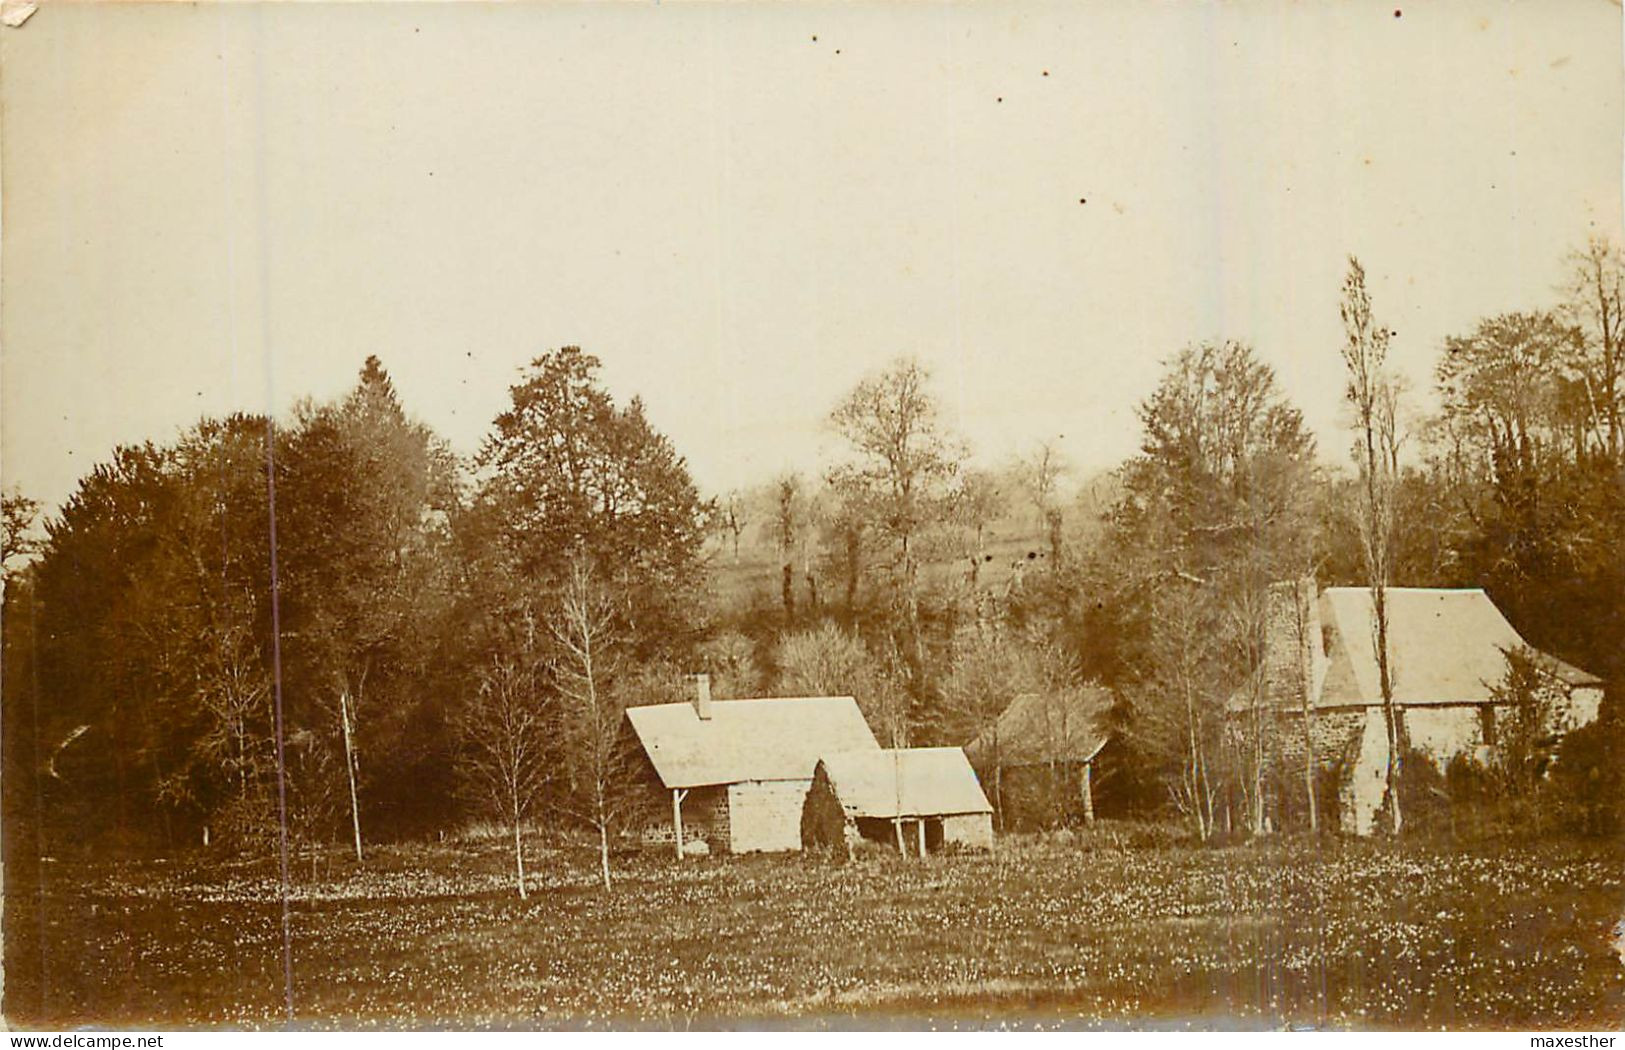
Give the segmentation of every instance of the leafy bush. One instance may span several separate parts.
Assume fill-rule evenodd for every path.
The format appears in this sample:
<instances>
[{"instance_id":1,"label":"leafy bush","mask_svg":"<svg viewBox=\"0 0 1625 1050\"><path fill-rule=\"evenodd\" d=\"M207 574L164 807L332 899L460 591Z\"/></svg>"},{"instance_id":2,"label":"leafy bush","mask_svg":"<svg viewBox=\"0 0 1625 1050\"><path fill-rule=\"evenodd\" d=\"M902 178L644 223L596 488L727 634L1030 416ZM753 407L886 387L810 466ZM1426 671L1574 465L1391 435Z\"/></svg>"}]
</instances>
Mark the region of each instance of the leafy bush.
<instances>
[{"instance_id":1,"label":"leafy bush","mask_svg":"<svg viewBox=\"0 0 1625 1050\"><path fill-rule=\"evenodd\" d=\"M1625 721L1609 718L1599 720L1570 733L1559 747L1543 788L1543 799L1558 826L1573 833L1597 837L1617 836L1625 826Z\"/></svg>"},{"instance_id":2,"label":"leafy bush","mask_svg":"<svg viewBox=\"0 0 1625 1050\"><path fill-rule=\"evenodd\" d=\"M1402 754L1402 770L1399 790L1402 816L1407 831L1431 835L1454 833L1455 826L1452 797L1447 788L1447 774L1441 771L1430 756L1414 748L1407 748Z\"/></svg>"}]
</instances>

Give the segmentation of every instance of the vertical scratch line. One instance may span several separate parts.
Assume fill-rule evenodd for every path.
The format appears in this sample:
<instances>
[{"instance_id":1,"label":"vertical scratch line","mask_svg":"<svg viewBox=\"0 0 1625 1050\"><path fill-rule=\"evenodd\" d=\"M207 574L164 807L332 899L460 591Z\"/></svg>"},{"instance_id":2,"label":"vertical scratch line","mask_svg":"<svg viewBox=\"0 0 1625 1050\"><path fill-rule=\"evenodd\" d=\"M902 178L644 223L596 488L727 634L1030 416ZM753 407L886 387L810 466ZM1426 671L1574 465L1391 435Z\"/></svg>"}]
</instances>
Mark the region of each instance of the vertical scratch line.
<instances>
[{"instance_id":1,"label":"vertical scratch line","mask_svg":"<svg viewBox=\"0 0 1625 1050\"><path fill-rule=\"evenodd\" d=\"M279 557L276 522L275 459L276 427L269 331L269 263L266 246L264 146L264 73L261 47L254 46L255 87L258 93L256 155L260 169L257 192L261 255L260 278L262 337L266 376L266 468L274 726L278 803L279 882L285 1009L289 1023L295 1019L291 937L284 717L281 658ZM231 347L230 364L234 387L240 350L236 298L237 254L232 211L235 185L233 180L229 141L222 149L226 264L226 300ZM221 72L221 132L223 140L232 126L224 7L218 20ZM254 29L264 30L256 10ZM257 43L263 32L255 33Z\"/></svg>"},{"instance_id":2,"label":"vertical scratch line","mask_svg":"<svg viewBox=\"0 0 1625 1050\"><path fill-rule=\"evenodd\" d=\"M268 415L266 424L267 440L266 444L272 631L272 652L278 804L281 915L285 999L288 1021L294 1021L294 1002L291 945L291 923L289 893L289 866L284 739L284 713L282 688L278 556L276 518L274 449L276 437L274 418Z\"/></svg>"}]
</instances>

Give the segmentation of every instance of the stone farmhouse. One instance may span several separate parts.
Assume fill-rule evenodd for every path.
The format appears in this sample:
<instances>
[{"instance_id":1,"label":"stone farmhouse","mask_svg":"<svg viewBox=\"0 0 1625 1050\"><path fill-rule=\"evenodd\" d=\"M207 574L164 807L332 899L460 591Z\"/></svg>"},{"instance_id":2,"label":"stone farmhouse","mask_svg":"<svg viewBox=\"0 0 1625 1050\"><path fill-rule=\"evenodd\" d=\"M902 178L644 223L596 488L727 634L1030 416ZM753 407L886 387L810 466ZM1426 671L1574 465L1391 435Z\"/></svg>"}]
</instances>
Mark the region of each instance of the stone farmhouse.
<instances>
[{"instance_id":1,"label":"stone farmhouse","mask_svg":"<svg viewBox=\"0 0 1625 1050\"><path fill-rule=\"evenodd\" d=\"M924 856L948 846L991 849L993 844L992 809L962 749L954 747L870 749L827 754L819 762L806 797L801 824L803 846L830 848L844 858L861 839L895 844L900 853Z\"/></svg>"},{"instance_id":2,"label":"stone farmhouse","mask_svg":"<svg viewBox=\"0 0 1625 1050\"><path fill-rule=\"evenodd\" d=\"M1270 746L1273 761L1302 769L1305 747L1312 747L1316 766L1341 770L1335 792L1342 830L1363 835L1372 832L1385 793L1388 739L1376 654L1372 594L1368 588L1329 588L1317 594L1312 580L1278 584L1272 588L1259 708L1271 725ZM1497 721L1508 714L1495 702L1494 689L1507 673L1507 652L1528 651L1561 699L1546 730L1554 738L1596 719L1603 694L1602 680L1552 656L1532 650L1482 589L1388 588L1387 595L1391 680L1403 740L1443 769L1460 754L1484 761L1496 743ZM1242 723L1254 705L1239 694L1228 704L1232 729ZM1309 711L1310 733L1302 729L1305 705Z\"/></svg>"},{"instance_id":3,"label":"stone farmhouse","mask_svg":"<svg viewBox=\"0 0 1625 1050\"><path fill-rule=\"evenodd\" d=\"M706 852L790 851L801 848L800 822L803 804L821 756L880 749L853 697L776 698L712 701L707 676L696 676L694 701L628 708L625 720L636 740L637 784L647 797L638 810L651 814L643 829L644 842L670 842L679 857L702 841Z\"/></svg>"}]
</instances>

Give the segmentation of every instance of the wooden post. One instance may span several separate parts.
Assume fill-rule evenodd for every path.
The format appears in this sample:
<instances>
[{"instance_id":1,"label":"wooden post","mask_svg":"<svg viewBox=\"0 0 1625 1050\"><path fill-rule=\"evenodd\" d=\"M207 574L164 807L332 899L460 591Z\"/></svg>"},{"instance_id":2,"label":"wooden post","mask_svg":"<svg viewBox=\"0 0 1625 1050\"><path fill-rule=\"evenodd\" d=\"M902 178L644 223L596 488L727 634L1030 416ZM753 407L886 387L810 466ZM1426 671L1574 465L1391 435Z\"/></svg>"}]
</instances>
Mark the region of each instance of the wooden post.
<instances>
[{"instance_id":1,"label":"wooden post","mask_svg":"<svg viewBox=\"0 0 1625 1050\"><path fill-rule=\"evenodd\" d=\"M900 855L906 856L906 847L902 829L902 822L900 817L894 817L893 820L897 843L899 849Z\"/></svg>"},{"instance_id":2,"label":"wooden post","mask_svg":"<svg viewBox=\"0 0 1625 1050\"><path fill-rule=\"evenodd\" d=\"M923 858L927 855L926 840L926 830L924 817L917 821L918 843L919 856Z\"/></svg>"},{"instance_id":3,"label":"wooden post","mask_svg":"<svg viewBox=\"0 0 1625 1050\"><path fill-rule=\"evenodd\" d=\"M677 860L681 861L683 854L684 837L682 821L681 804L688 791L673 789L672 794L672 806L674 833L675 853Z\"/></svg>"},{"instance_id":4,"label":"wooden post","mask_svg":"<svg viewBox=\"0 0 1625 1050\"><path fill-rule=\"evenodd\" d=\"M1084 817L1087 824L1092 824L1095 819L1094 807L1092 795L1092 761L1083 763L1081 777L1081 787Z\"/></svg>"}]
</instances>

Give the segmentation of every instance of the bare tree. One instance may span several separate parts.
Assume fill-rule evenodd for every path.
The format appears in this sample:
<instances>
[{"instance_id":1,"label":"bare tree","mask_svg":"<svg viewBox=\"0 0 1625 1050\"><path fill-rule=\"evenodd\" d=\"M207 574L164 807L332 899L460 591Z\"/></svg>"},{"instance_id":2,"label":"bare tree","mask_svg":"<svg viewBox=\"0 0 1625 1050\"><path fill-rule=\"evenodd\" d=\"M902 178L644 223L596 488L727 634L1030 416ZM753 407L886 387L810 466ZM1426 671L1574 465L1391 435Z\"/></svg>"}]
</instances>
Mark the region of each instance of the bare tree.
<instances>
[{"instance_id":1,"label":"bare tree","mask_svg":"<svg viewBox=\"0 0 1625 1050\"><path fill-rule=\"evenodd\" d=\"M612 887L608 842L629 797L626 789L632 760L620 730L625 711L614 690L615 650L619 640L614 618L614 604L583 557L572 559L551 627L557 651L556 678L561 701L559 739L572 790L563 802L575 816L596 831L599 842L601 877L606 891Z\"/></svg>"},{"instance_id":2,"label":"bare tree","mask_svg":"<svg viewBox=\"0 0 1625 1050\"><path fill-rule=\"evenodd\" d=\"M716 506L717 521L731 539L733 560L736 565L740 562L740 545L742 536L749 522L747 503L743 495L737 490L731 490Z\"/></svg>"},{"instance_id":3,"label":"bare tree","mask_svg":"<svg viewBox=\"0 0 1625 1050\"><path fill-rule=\"evenodd\" d=\"M862 380L831 413L831 424L851 444L854 460L832 472L832 483L857 495L877 531L893 544L895 566L917 666L924 666L924 646L919 619L918 573L920 558L917 541L923 531L940 517L947 486L958 472L963 453L940 425L938 405L928 389L929 372L913 359L900 359L883 371Z\"/></svg>"},{"instance_id":4,"label":"bare tree","mask_svg":"<svg viewBox=\"0 0 1625 1050\"><path fill-rule=\"evenodd\" d=\"M829 623L818 628L786 634L780 640L776 659L780 667L780 689L786 693L805 695L848 695L854 697L872 730L890 747L908 747L912 712L901 660L893 643L879 654L871 653L858 636Z\"/></svg>"},{"instance_id":5,"label":"bare tree","mask_svg":"<svg viewBox=\"0 0 1625 1050\"><path fill-rule=\"evenodd\" d=\"M1155 595L1146 652L1149 674L1131 690L1135 716L1131 724L1136 743L1169 771L1169 794L1177 810L1189 819L1199 841L1208 841L1218 829L1218 804L1223 785L1221 750L1224 686L1230 678L1226 669L1235 649L1225 638L1215 602L1203 593L1204 583L1171 576Z\"/></svg>"},{"instance_id":6,"label":"bare tree","mask_svg":"<svg viewBox=\"0 0 1625 1050\"><path fill-rule=\"evenodd\" d=\"M460 713L457 727L462 744L460 769L468 794L487 812L507 825L512 837L517 888L521 899L527 898L522 831L547 777L546 758L548 707L531 652L493 654L479 673L479 686L472 700ZM534 640L534 623L530 624L529 636Z\"/></svg>"},{"instance_id":7,"label":"bare tree","mask_svg":"<svg viewBox=\"0 0 1625 1050\"><path fill-rule=\"evenodd\" d=\"M967 632L958 639L949 672L943 683L943 697L951 728L968 743L979 742L978 754L984 779L991 776L994 796L993 805L1002 831L1006 820L1003 792L1004 755L999 734L1000 717L1016 695L1027 688L1013 650L993 624L988 624Z\"/></svg>"},{"instance_id":8,"label":"bare tree","mask_svg":"<svg viewBox=\"0 0 1625 1050\"><path fill-rule=\"evenodd\" d=\"M977 586L985 553L985 544L988 527L1004 512L1006 500L998 479L992 472L983 470L968 470L962 473L960 481L951 498L953 517L960 525L967 541L962 552L970 564L969 583L973 589Z\"/></svg>"},{"instance_id":9,"label":"bare tree","mask_svg":"<svg viewBox=\"0 0 1625 1050\"><path fill-rule=\"evenodd\" d=\"M696 652L702 670L711 676L713 695L721 699L739 699L763 695L764 674L756 656L756 645L746 636L736 631L723 631L698 646Z\"/></svg>"},{"instance_id":10,"label":"bare tree","mask_svg":"<svg viewBox=\"0 0 1625 1050\"><path fill-rule=\"evenodd\" d=\"M333 749L328 735L301 728L289 735L285 743L287 798L287 811L290 839L308 850L312 882L316 878L318 857L323 843L329 841L343 814L344 802L337 787L336 767L341 758Z\"/></svg>"},{"instance_id":11,"label":"bare tree","mask_svg":"<svg viewBox=\"0 0 1625 1050\"><path fill-rule=\"evenodd\" d=\"M1031 453L1018 460L1016 474L1024 491L1035 510L1038 523L1046 536L1050 549L1051 564L1058 564L1061 555L1063 512L1059 494L1060 481L1070 472L1070 466L1052 442L1044 441Z\"/></svg>"},{"instance_id":12,"label":"bare tree","mask_svg":"<svg viewBox=\"0 0 1625 1050\"><path fill-rule=\"evenodd\" d=\"M1570 256L1571 274L1566 290L1565 316L1583 330L1582 351L1572 371L1585 403L1588 429L1608 458L1615 464L1625 462L1625 253L1605 238L1592 238L1585 247Z\"/></svg>"},{"instance_id":13,"label":"bare tree","mask_svg":"<svg viewBox=\"0 0 1625 1050\"><path fill-rule=\"evenodd\" d=\"M1310 833L1319 833L1319 819L1316 774L1317 762L1314 741L1314 663L1311 655L1321 644L1321 639L1312 637L1309 603L1315 601L1313 576L1291 581L1290 585L1293 605L1291 640L1295 643L1298 674L1293 685L1299 701L1303 751L1303 776Z\"/></svg>"},{"instance_id":14,"label":"bare tree","mask_svg":"<svg viewBox=\"0 0 1625 1050\"><path fill-rule=\"evenodd\" d=\"M1378 669L1387 738L1386 797L1391 829L1396 836L1404 827L1399 796L1402 774L1400 714L1394 701L1393 676L1388 643L1389 624L1387 602L1395 522L1395 498L1399 475L1398 388L1385 363L1392 332L1374 320L1363 266L1351 255L1340 310L1346 336L1341 351L1347 374L1345 398L1355 411L1355 456L1360 475L1359 528L1372 605L1372 638Z\"/></svg>"},{"instance_id":15,"label":"bare tree","mask_svg":"<svg viewBox=\"0 0 1625 1050\"><path fill-rule=\"evenodd\" d=\"M0 572L10 573L10 564L14 558L25 557L38 550L38 544L31 534L39 508L39 503L14 491L0 496Z\"/></svg>"}]
</instances>

